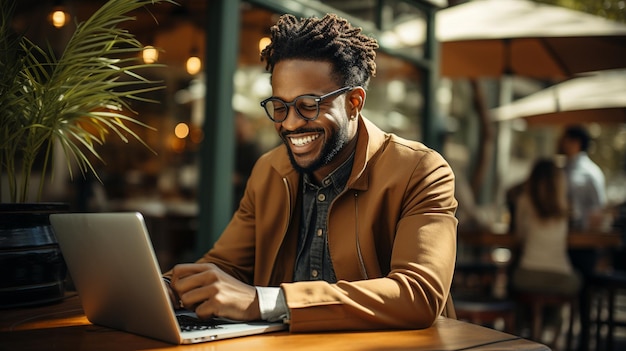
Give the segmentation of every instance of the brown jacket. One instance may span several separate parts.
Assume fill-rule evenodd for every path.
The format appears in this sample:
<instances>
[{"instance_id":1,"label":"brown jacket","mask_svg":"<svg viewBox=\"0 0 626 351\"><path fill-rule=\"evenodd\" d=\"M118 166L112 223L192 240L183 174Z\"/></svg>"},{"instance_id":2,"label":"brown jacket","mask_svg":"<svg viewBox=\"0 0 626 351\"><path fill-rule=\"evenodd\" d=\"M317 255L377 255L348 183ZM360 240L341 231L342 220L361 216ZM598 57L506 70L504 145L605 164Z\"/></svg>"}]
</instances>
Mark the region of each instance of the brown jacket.
<instances>
[{"instance_id":1,"label":"brown jacket","mask_svg":"<svg viewBox=\"0 0 626 351\"><path fill-rule=\"evenodd\" d=\"M357 148L353 168L345 190L330 207L328 218L328 245L338 283L332 284L322 281L292 283L300 216L300 174L292 167L284 145L264 154L257 162L238 210L214 247L197 262L213 262L226 272L247 283L257 286L282 286L290 312L290 331L399 328L426 328L441 314L447 300L455 263L457 221L454 215L457 205L454 195L454 175L447 163L439 154L420 143L406 140L383 132L366 119L361 119L359 123Z\"/></svg>"}]
</instances>

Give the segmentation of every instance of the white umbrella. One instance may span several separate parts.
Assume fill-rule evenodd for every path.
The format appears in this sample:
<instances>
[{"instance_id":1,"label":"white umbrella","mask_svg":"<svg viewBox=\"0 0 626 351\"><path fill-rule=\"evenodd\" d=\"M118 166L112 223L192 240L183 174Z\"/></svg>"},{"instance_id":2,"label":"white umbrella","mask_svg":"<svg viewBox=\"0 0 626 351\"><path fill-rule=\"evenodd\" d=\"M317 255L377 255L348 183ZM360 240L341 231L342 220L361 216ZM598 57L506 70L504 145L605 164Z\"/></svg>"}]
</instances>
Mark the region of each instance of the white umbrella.
<instances>
[{"instance_id":1,"label":"white umbrella","mask_svg":"<svg viewBox=\"0 0 626 351\"><path fill-rule=\"evenodd\" d=\"M596 122L601 123L626 123L626 69L602 71L586 74L565 81L515 101L509 104L491 110L493 120L500 121L523 118L530 124L562 124Z\"/></svg>"},{"instance_id":2,"label":"white umbrella","mask_svg":"<svg viewBox=\"0 0 626 351\"><path fill-rule=\"evenodd\" d=\"M441 44L441 75L448 77L498 77L505 74L513 74L538 78L562 78L569 77L577 73L626 67L626 25L597 16L561 7L538 3L528 0L474 0L438 11L436 19L437 36Z\"/></svg>"}]
</instances>

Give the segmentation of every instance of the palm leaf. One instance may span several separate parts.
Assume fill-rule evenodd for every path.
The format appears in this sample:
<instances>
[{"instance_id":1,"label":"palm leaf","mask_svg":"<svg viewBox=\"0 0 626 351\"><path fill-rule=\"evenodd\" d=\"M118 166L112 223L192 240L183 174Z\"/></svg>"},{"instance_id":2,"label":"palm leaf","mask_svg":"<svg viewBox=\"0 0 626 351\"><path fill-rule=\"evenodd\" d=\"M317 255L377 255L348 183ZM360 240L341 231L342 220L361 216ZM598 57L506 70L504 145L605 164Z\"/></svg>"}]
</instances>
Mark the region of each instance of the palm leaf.
<instances>
[{"instance_id":1,"label":"palm leaf","mask_svg":"<svg viewBox=\"0 0 626 351\"><path fill-rule=\"evenodd\" d=\"M59 143L66 157L71 178L72 164L76 164L81 173L92 172L98 177L91 160L104 161L95 147L105 143L107 137L114 135L128 143L128 135L152 150L131 127L151 128L136 118L136 112L131 107L129 101L156 102L142 95L163 88L162 82L148 79L139 73L142 69L155 66L139 62L139 54L144 46L129 32L120 27L121 23L136 19L130 15L135 10L148 5L166 2L176 4L173 0L108 0L89 18L77 26L60 57L55 57L51 50L44 50L25 38L12 34L9 25L14 6L12 2L3 0L1 7L0 48L0 114L0 176L5 172L9 181L9 193L11 202L26 202L30 176L37 155L44 151L44 164L42 182L48 176L52 145ZM41 182L37 200L41 197L43 186ZM21 168L14 160L22 160ZM3 190L0 186L0 197Z\"/></svg>"}]
</instances>

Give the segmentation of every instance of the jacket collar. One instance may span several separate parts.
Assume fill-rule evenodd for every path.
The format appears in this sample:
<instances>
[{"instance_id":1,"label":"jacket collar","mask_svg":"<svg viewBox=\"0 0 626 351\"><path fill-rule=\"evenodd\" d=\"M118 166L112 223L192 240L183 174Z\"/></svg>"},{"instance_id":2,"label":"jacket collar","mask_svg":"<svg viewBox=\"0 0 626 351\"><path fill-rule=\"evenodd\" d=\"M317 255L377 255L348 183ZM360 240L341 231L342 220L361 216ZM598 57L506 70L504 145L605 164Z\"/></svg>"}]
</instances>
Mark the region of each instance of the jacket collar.
<instances>
[{"instance_id":1,"label":"jacket collar","mask_svg":"<svg viewBox=\"0 0 626 351\"><path fill-rule=\"evenodd\" d=\"M368 187L369 175L365 171L369 162L383 147L389 136L367 119L363 117L359 118L358 137L353 168L347 184L347 188L351 188L357 190L366 190Z\"/></svg>"}]
</instances>

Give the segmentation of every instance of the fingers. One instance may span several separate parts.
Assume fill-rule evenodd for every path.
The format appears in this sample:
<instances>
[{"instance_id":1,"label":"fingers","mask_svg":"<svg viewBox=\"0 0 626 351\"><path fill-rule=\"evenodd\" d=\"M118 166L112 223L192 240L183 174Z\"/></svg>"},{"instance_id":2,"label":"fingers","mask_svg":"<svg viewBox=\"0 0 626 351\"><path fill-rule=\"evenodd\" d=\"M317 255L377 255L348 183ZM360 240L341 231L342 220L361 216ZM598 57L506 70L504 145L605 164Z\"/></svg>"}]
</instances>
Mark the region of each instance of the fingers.
<instances>
[{"instance_id":1,"label":"fingers","mask_svg":"<svg viewBox=\"0 0 626 351\"><path fill-rule=\"evenodd\" d=\"M221 271L214 264L182 264L174 267L172 271L173 275L172 277L171 288L175 291L178 296L178 303L179 307L194 310L198 304L210 298L215 293L206 287L211 287L213 283L216 279L216 275Z\"/></svg>"},{"instance_id":2,"label":"fingers","mask_svg":"<svg viewBox=\"0 0 626 351\"><path fill-rule=\"evenodd\" d=\"M236 320L259 320L261 317L256 289L252 286L247 285L238 281L234 282L228 280L221 280L210 286L207 286L196 290L205 290L200 296L210 296L210 298L199 302L195 307L196 314L201 318L208 318L214 316L224 317Z\"/></svg>"},{"instance_id":3,"label":"fingers","mask_svg":"<svg viewBox=\"0 0 626 351\"><path fill-rule=\"evenodd\" d=\"M209 318L218 315L216 308L211 308L212 305L207 303L214 300L215 290L211 285L207 286L202 286L188 291L180 295L180 304L186 309L194 311L201 318ZM203 305L205 306L199 311L199 306Z\"/></svg>"},{"instance_id":4,"label":"fingers","mask_svg":"<svg viewBox=\"0 0 626 351\"><path fill-rule=\"evenodd\" d=\"M206 318L217 316L240 320L260 319L260 312L255 288L240 281L224 272L213 264L183 264L174 266L171 286L178 295L180 303L184 308L195 311L199 317Z\"/></svg>"},{"instance_id":5,"label":"fingers","mask_svg":"<svg viewBox=\"0 0 626 351\"><path fill-rule=\"evenodd\" d=\"M174 267L172 281L172 287L175 289L179 296L181 296L188 292L198 288L212 284L217 278L217 277L222 271L213 264L182 264Z\"/></svg>"},{"instance_id":6,"label":"fingers","mask_svg":"<svg viewBox=\"0 0 626 351\"><path fill-rule=\"evenodd\" d=\"M179 264L175 266L172 270L173 275L172 282L178 279L183 278L212 269L219 269L213 264L202 264L193 263L189 264Z\"/></svg>"}]
</instances>

